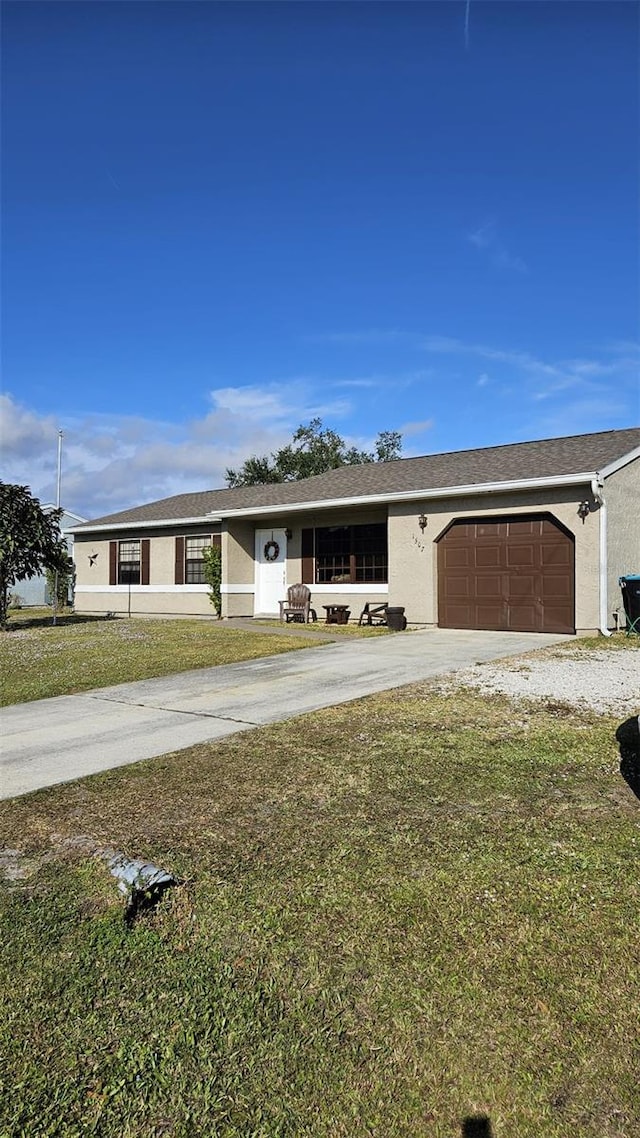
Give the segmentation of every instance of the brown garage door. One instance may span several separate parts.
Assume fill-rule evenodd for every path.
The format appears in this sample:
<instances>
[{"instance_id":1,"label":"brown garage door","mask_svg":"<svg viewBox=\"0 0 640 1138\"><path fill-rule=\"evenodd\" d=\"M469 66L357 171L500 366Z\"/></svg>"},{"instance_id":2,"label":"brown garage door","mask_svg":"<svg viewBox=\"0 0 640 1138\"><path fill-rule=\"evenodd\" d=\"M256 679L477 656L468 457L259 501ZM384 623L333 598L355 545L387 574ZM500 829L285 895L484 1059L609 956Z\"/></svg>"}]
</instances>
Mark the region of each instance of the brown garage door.
<instances>
[{"instance_id":1,"label":"brown garage door","mask_svg":"<svg viewBox=\"0 0 640 1138\"><path fill-rule=\"evenodd\" d=\"M489 520L476 519L454 522L438 541L438 597L439 627L572 633L574 629L574 541L549 515L530 515L526 517L502 517Z\"/></svg>"}]
</instances>

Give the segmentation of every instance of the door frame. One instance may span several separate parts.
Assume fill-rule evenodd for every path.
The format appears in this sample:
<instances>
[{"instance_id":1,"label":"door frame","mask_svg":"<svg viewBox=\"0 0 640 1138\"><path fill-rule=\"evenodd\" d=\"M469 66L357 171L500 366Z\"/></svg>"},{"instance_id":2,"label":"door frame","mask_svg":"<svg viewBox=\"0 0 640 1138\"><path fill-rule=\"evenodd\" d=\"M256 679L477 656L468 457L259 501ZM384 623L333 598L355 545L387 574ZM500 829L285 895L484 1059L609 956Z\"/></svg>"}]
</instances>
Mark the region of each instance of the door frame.
<instances>
[{"instance_id":1,"label":"door frame","mask_svg":"<svg viewBox=\"0 0 640 1138\"><path fill-rule=\"evenodd\" d=\"M278 601L285 598L287 585L287 539L284 529L270 527L255 531L255 574L254 615L279 615ZM265 546L272 541L276 543L279 549L277 561L266 561L264 553ZM274 599L275 588L272 583L276 566L281 566L281 580L278 580L278 597ZM268 577L264 570L272 570Z\"/></svg>"}]
</instances>

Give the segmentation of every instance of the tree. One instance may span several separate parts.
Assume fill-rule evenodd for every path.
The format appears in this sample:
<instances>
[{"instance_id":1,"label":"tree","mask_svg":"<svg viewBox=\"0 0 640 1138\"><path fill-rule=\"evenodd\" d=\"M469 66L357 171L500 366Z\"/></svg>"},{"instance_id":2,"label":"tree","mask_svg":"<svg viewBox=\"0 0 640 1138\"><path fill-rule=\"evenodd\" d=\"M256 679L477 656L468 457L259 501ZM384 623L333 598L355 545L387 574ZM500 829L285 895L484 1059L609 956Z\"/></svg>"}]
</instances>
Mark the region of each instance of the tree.
<instances>
[{"instance_id":1,"label":"tree","mask_svg":"<svg viewBox=\"0 0 640 1138\"><path fill-rule=\"evenodd\" d=\"M221 590L222 576L222 557L220 548L216 546L207 546L202 549L205 581L209 586L209 598L219 619L221 614L222 600Z\"/></svg>"},{"instance_id":2,"label":"tree","mask_svg":"<svg viewBox=\"0 0 640 1138\"><path fill-rule=\"evenodd\" d=\"M231 488L264 484L298 481L341 466L391 461L400 458L402 442L400 432L382 431L376 439L374 454L348 446L337 433L329 428L323 428L321 418L313 418L308 425L302 425L295 431L291 442L269 456L250 456L239 470L227 469L226 474L227 485Z\"/></svg>"},{"instance_id":3,"label":"tree","mask_svg":"<svg viewBox=\"0 0 640 1138\"><path fill-rule=\"evenodd\" d=\"M74 567L72 559L68 558L67 564L64 570L51 567L46 569L47 588L51 603L54 609L63 608L69 603L69 594L73 591L74 577Z\"/></svg>"},{"instance_id":4,"label":"tree","mask_svg":"<svg viewBox=\"0 0 640 1138\"><path fill-rule=\"evenodd\" d=\"M33 497L28 487L0 482L0 627L6 629L9 591L17 580L32 578L45 569L52 569L64 573L68 572L69 557L66 544L60 533L59 522L63 511L58 509L44 512L38 499Z\"/></svg>"}]
</instances>

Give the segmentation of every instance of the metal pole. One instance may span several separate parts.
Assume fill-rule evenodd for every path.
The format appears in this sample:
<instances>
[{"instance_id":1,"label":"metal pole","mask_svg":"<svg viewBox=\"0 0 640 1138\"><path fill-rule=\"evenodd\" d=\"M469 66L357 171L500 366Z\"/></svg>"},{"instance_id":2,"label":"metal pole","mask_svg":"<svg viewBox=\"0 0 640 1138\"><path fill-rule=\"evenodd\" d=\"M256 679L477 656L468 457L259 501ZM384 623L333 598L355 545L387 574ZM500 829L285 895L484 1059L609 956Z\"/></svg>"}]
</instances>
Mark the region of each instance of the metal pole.
<instances>
[{"instance_id":1,"label":"metal pole","mask_svg":"<svg viewBox=\"0 0 640 1138\"><path fill-rule=\"evenodd\" d=\"M57 469L56 509L60 509L61 493L61 474L62 446L63 432L59 429L58 434ZM53 617L53 625L56 625L57 621L58 593L58 570L56 569L54 577Z\"/></svg>"},{"instance_id":2,"label":"metal pole","mask_svg":"<svg viewBox=\"0 0 640 1138\"><path fill-rule=\"evenodd\" d=\"M57 485L56 508L60 508L61 494L61 471L62 449L62 444L63 434L62 430L58 430L58 448L57 471Z\"/></svg>"}]
</instances>

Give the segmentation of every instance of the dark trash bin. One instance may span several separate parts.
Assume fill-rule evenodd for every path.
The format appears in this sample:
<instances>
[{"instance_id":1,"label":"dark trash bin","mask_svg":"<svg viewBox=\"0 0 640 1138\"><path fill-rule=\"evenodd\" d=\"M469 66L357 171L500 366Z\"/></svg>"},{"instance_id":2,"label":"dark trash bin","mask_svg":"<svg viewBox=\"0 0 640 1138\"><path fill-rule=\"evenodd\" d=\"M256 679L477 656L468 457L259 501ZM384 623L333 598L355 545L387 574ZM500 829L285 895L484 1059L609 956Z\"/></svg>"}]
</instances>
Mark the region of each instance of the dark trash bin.
<instances>
[{"instance_id":1,"label":"dark trash bin","mask_svg":"<svg viewBox=\"0 0 640 1138\"><path fill-rule=\"evenodd\" d=\"M640 635L640 574L630 574L619 578L619 584L621 588L626 619L626 624L627 632L635 631Z\"/></svg>"},{"instance_id":2,"label":"dark trash bin","mask_svg":"<svg viewBox=\"0 0 640 1138\"><path fill-rule=\"evenodd\" d=\"M404 616L405 611L404 607L387 607L387 625L390 630L395 631L402 631L406 629L407 625L407 621L405 615Z\"/></svg>"}]
</instances>

